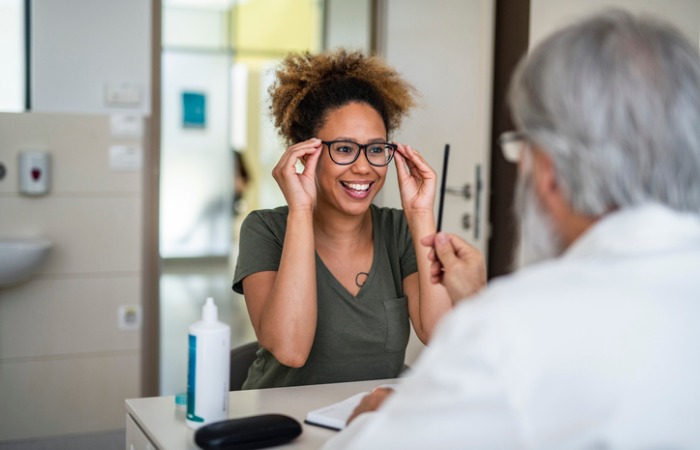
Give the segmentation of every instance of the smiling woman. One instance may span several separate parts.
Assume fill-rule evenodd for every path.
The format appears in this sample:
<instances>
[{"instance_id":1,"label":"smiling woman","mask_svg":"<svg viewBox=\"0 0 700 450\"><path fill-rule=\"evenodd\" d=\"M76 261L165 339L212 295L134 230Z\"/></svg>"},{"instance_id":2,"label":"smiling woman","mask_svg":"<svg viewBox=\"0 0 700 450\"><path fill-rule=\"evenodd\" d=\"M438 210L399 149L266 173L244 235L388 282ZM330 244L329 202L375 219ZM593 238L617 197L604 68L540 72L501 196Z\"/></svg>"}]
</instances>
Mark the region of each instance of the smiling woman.
<instances>
[{"instance_id":1,"label":"smiling woman","mask_svg":"<svg viewBox=\"0 0 700 450\"><path fill-rule=\"evenodd\" d=\"M241 229L240 250L234 278L234 290L244 294L251 321L261 348L244 384L245 389L398 377L403 365L411 322L422 342L427 342L437 321L452 306L444 288L431 284L426 248L414 244L412 237L435 233L433 209L436 175L415 150L389 139L414 103L415 90L381 59L354 52L339 50L318 54L290 54L281 62L270 90L271 110L277 129L289 146L272 172L288 206L255 211L246 218ZM384 185L391 160L396 165L403 210L373 206L372 202ZM304 170L296 170L300 160Z\"/></svg>"}]
</instances>

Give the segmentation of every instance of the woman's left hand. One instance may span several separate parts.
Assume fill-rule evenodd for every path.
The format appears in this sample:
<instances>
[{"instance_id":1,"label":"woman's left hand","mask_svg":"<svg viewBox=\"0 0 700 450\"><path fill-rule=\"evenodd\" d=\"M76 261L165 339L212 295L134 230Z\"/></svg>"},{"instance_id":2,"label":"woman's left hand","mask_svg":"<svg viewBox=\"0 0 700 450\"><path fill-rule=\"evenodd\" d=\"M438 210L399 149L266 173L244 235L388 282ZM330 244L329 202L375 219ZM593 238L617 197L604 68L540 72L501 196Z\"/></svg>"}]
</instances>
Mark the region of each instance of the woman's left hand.
<instances>
[{"instance_id":1,"label":"woman's left hand","mask_svg":"<svg viewBox=\"0 0 700 450\"><path fill-rule=\"evenodd\" d=\"M396 143L398 147L395 156L395 162L403 210L407 213L421 211L433 211L437 180L437 176L419 152L413 149L409 146Z\"/></svg>"}]
</instances>

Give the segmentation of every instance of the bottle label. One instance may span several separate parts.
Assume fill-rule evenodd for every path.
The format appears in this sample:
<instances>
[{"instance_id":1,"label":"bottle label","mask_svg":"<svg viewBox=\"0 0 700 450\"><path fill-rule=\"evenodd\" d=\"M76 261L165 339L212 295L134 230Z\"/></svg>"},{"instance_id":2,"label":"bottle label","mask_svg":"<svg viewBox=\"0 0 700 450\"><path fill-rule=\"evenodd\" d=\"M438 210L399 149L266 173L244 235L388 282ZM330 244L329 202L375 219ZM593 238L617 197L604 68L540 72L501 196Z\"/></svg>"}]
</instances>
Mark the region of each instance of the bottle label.
<instances>
[{"instance_id":1,"label":"bottle label","mask_svg":"<svg viewBox=\"0 0 700 450\"><path fill-rule=\"evenodd\" d=\"M196 385L196 370L197 348L197 337L191 334L189 336L188 372L187 383L187 419L194 422L204 422L203 418L196 415L195 407Z\"/></svg>"}]
</instances>

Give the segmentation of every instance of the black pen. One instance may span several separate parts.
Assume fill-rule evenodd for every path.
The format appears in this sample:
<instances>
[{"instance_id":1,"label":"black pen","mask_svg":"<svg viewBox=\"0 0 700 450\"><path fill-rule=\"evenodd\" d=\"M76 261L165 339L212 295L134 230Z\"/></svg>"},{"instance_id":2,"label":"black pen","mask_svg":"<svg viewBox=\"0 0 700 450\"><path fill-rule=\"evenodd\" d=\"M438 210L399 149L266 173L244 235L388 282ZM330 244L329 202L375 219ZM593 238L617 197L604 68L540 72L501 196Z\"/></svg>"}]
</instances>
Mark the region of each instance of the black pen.
<instances>
[{"instance_id":1,"label":"black pen","mask_svg":"<svg viewBox=\"0 0 700 450\"><path fill-rule=\"evenodd\" d=\"M450 145L445 143L442 177L440 190L439 197L439 204L437 224L437 232L440 232L442 228L442 220L444 204L444 199L446 188L447 171L449 155Z\"/></svg>"}]
</instances>

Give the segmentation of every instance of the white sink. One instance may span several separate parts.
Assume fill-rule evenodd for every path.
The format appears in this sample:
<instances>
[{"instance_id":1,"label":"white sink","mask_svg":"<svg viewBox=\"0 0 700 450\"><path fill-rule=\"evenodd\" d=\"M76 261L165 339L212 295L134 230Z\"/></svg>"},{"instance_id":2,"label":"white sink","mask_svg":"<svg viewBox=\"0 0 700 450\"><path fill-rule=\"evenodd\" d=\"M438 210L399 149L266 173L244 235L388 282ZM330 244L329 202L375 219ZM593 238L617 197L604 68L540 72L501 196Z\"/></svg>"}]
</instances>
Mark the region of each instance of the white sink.
<instances>
[{"instance_id":1,"label":"white sink","mask_svg":"<svg viewBox=\"0 0 700 450\"><path fill-rule=\"evenodd\" d=\"M49 254L52 244L50 240L43 238L6 238L0 237L0 288L23 282L30 278L36 271Z\"/></svg>"}]
</instances>

